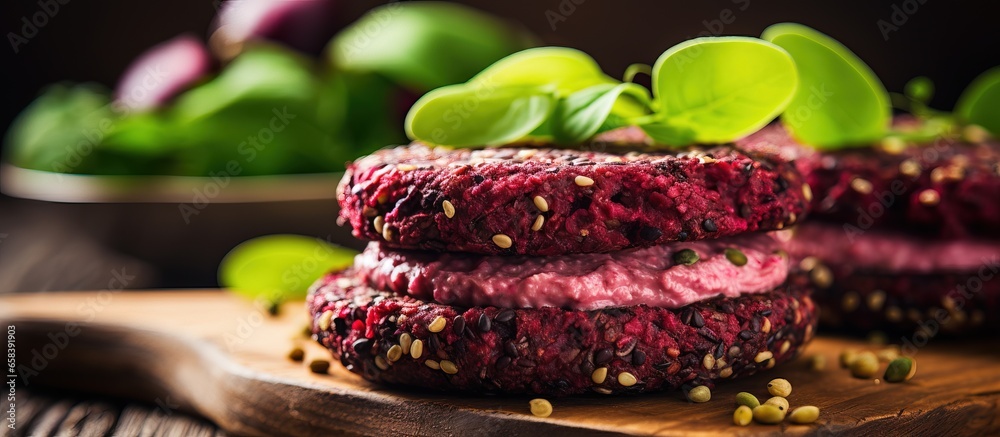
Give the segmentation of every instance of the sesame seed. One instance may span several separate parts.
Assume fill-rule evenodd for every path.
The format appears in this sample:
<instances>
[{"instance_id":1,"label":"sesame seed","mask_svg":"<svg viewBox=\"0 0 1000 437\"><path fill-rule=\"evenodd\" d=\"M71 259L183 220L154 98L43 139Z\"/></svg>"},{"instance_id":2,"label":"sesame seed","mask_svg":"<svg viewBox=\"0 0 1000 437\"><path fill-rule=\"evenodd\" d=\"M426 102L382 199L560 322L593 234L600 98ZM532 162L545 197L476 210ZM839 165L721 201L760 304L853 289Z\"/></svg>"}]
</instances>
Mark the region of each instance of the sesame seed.
<instances>
[{"instance_id":1,"label":"sesame seed","mask_svg":"<svg viewBox=\"0 0 1000 437\"><path fill-rule=\"evenodd\" d=\"M773 358L773 353L770 351L765 351L767 350L759 352L756 356L755 355L754 362L759 363L763 362L772 358Z\"/></svg>"},{"instance_id":2,"label":"sesame seed","mask_svg":"<svg viewBox=\"0 0 1000 437\"><path fill-rule=\"evenodd\" d=\"M380 355L379 355L375 357L374 361L377 367L383 371L388 369L389 368L389 364L385 358Z\"/></svg>"},{"instance_id":3,"label":"sesame seed","mask_svg":"<svg viewBox=\"0 0 1000 437\"><path fill-rule=\"evenodd\" d=\"M403 172L406 172L414 170L417 168L415 165L409 164L396 164L396 169Z\"/></svg>"},{"instance_id":4,"label":"sesame seed","mask_svg":"<svg viewBox=\"0 0 1000 437\"><path fill-rule=\"evenodd\" d=\"M414 359L418 359L422 356L423 348L423 341L418 339L413 341L409 351L412 358Z\"/></svg>"},{"instance_id":5,"label":"sesame seed","mask_svg":"<svg viewBox=\"0 0 1000 437\"><path fill-rule=\"evenodd\" d=\"M938 192L932 189L925 189L918 195L918 199L920 203L926 206L932 206L937 205L940 201L940 196Z\"/></svg>"},{"instance_id":6,"label":"sesame seed","mask_svg":"<svg viewBox=\"0 0 1000 437\"><path fill-rule=\"evenodd\" d=\"M373 225L376 231L380 234L382 235L385 222L383 216L377 216L373 221Z\"/></svg>"},{"instance_id":7,"label":"sesame seed","mask_svg":"<svg viewBox=\"0 0 1000 437\"><path fill-rule=\"evenodd\" d=\"M786 340L782 345L780 349L780 354L785 354L789 350L791 346L790 342Z\"/></svg>"},{"instance_id":8,"label":"sesame seed","mask_svg":"<svg viewBox=\"0 0 1000 437\"><path fill-rule=\"evenodd\" d=\"M630 373L626 372L621 372L617 377L618 383L625 387L629 387L635 385L637 382L637 378Z\"/></svg>"},{"instance_id":9,"label":"sesame seed","mask_svg":"<svg viewBox=\"0 0 1000 437\"><path fill-rule=\"evenodd\" d=\"M851 188L857 192L861 194L869 194L873 191L873 187L872 183L864 179L858 177L853 179L850 183Z\"/></svg>"},{"instance_id":10,"label":"sesame seed","mask_svg":"<svg viewBox=\"0 0 1000 437\"><path fill-rule=\"evenodd\" d=\"M384 226L383 229L382 234L383 238L387 241L392 241L393 237L393 232L388 226Z\"/></svg>"},{"instance_id":11,"label":"sesame seed","mask_svg":"<svg viewBox=\"0 0 1000 437\"><path fill-rule=\"evenodd\" d=\"M703 359L702 363L705 369L709 369L710 370L714 368L715 364L715 359L713 355L711 354L706 354Z\"/></svg>"},{"instance_id":12,"label":"sesame seed","mask_svg":"<svg viewBox=\"0 0 1000 437\"><path fill-rule=\"evenodd\" d=\"M719 374L720 377L725 378L732 376L733 372L733 371L731 367L727 367L727 368L722 369Z\"/></svg>"},{"instance_id":13,"label":"sesame seed","mask_svg":"<svg viewBox=\"0 0 1000 437\"><path fill-rule=\"evenodd\" d=\"M806 183L805 185L804 183L802 188L804 199L808 202L812 201L813 195L810 185Z\"/></svg>"},{"instance_id":14,"label":"sesame seed","mask_svg":"<svg viewBox=\"0 0 1000 437\"><path fill-rule=\"evenodd\" d=\"M533 202L537 209L542 212L548 212L549 208L547 200L540 196L536 196L533 198Z\"/></svg>"},{"instance_id":15,"label":"sesame seed","mask_svg":"<svg viewBox=\"0 0 1000 437\"><path fill-rule=\"evenodd\" d=\"M592 380L595 384L601 384L605 382L607 375L608 371L608 367L601 367L594 370L591 376Z\"/></svg>"},{"instance_id":16,"label":"sesame seed","mask_svg":"<svg viewBox=\"0 0 1000 437\"><path fill-rule=\"evenodd\" d=\"M407 333L400 334L400 345L404 354L408 354L413 340L411 335Z\"/></svg>"},{"instance_id":17,"label":"sesame seed","mask_svg":"<svg viewBox=\"0 0 1000 437\"><path fill-rule=\"evenodd\" d=\"M440 365L437 361L433 360L427 360L423 363L428 367L435 370L439 370L440 369Z\"/></svg>"},{"instance_id":18,"label":"sesame seed","mask_svg":"<svg viewBox=\"0 0 1000 437\"><path fill-rule=\"evenodd\" d=\"M588 177L580 175L575 177L574 182L577 186L584 187L591 186L594 184L594 180Z\"/></svg>"},{"instance_id":19,"label":"sesame seed","mask_svg":"<svg viewBox=\"0 0 1000 437\"><path fill-rule=\"evenodd\" d=\"M334 315L333 311L328 310L322 313L318 320L318 326L321 331L325 331L329 328Z\"/></svg>"},{"instance_id":20,"label":"sesame seed","mask_svg":"<svg viewBox=\"0 0 1000 437\"><path fill-rule=\"evenodd\" d=\"M542 227L544 223L544 216L542 215L538 215L534 221L534 222L531 227L532 232L533 231L539 231Z\"/></svg>"},{"instance_id":21,"label":"sesame seed","mask_svg":"<svg viewBox=\"0 0 1000 437\"><path fill-rule=\"evenodd\" d=\"M442 203L443 212L447 218L453 218L456 211L454 206L449 200L444 200Z\"/></svg>"},{"instance_id":22,"label":"sesame seed","mask_svg":"<svg viewBox=\"0 0 1000 437\"><path fill-rule=\"evenodd\" d=\"M437 316L428 326L428 330L433 333L441 332L445 327L447 322L445 318L441 316Z\"/></svg>"},{"instance_id":23,"label":"sesame seed","mask_svg":"<svg viewBox=\"0 0 1000 437\"><path fill-rule=\"evenodd\" d=\"M769 333L771 329L771 323L769 319L770 318L764 318L762 323L761 332L765 333Z\"/></svg>"},{"instance_id":24,"label":"sesame seed","mask_svg":"<svg viewBox=\"0 0 1000 437\"><path fill-rule=\"evenodd\" d=\"M452 362L448 360L442 360L439 364L442 371L443 371L447 374L457 374L458 372L457 366Z\"/></svg>"},{"instance_id":25,"label":"sesame seed","mask_svg":"<svg viewBox=\"0 0 1000 437\"><path fill-rule=\"evenodd\" d=\"M899 171L906 176L915 177L919 176L921 172L921 165L914 160L908 159L900 163L899 167Z\"/></svg>"},{"instance_id":26,"label":"sesame seed","mask_svg":"<svg viewBox=\"0 0 1000 437\"><path fill-rule=\"evenodd\" d=\"M492 237L493 243L497 246L504 249L510 248L512 245L512 239L508 236L504 234L497 234Z\"/></svg>"},{"instance_id":27,"label":"sesame seed","mask_svg":"<svg viewBox=\"0 0 1000 437\"><path fill-rule=\"evenodd\" d=\"M399 360L402 356L403 352L401 346L397 345L393 345L387 352L387 358L389 362L394 362Z\"/></svg>"}]
</instances>

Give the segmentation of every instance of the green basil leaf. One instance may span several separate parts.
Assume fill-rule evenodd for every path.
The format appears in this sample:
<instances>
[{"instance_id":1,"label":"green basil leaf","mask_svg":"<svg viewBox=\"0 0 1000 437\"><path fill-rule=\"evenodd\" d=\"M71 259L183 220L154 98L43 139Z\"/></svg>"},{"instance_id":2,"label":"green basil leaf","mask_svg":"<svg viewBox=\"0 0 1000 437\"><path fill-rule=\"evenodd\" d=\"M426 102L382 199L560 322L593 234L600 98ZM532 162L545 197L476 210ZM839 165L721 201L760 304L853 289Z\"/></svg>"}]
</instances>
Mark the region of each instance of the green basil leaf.
<instances>
[{"instance_id":1,"label":"green basil leaf","mask_svg":"<svg viewBox=\"0 0 1000 437\"><path fill-rule=\"evenodd\" d=\"M328 271L346 268L352 264L356 251L329 243L312 237L282 234L259 237L244 242L232 249L221 262L219 269L219 281L222 286L249 298L264 298L271 302L278 302L288 299L304 299L309 286Z\"/></svg>"},{"instance_id":2,"label":"green basil leaf","mask_svg":"<svg viewBox=\"0 0 1000 437\"><path fill-rule=\"evenodd\" d=\"M623 93L627 93L639 101L650 102L647 90L641 86L630 83L622 83L617 85L609 84L598 84L576 92L559 101L552 115L554 138L561 143L574 143L583 141L597 134L613 112Z\"/></svg>"},{"instance_id":3,"label":"green basil leaf","mask_svg":"<svg viewBox=\"0 0 1000 437\"><path fill-rule=\"evenodd\" d=\"M799 74L800 85L791 103L782 116L782 120L799 140L821 149L831 149L846 146L866 145L883 137L891 123L891 107L888 93L874 72L850 50L830 37L808 27L792 23L782 23L768 27L761 37L787 50L794 58Z\"/></svg>"},{"instance_id":4,"label":"green basil leaf","mask_svg":"<svg viewBox=\"0 0 1000 437\"><path fill-rule=\"evenodd\" d=\"M959 99L955 111L965 122L980 125L995 136L1000 136L1000 67L995 67L980 75L968 86Z\"/></svg>"},{"instance_id":5,"label":"green basil leaf","mask_svg":"<svg viewBox=\"0 0 1000 437\"><path fill-rule=\"evenodd\" d=\"M555 85L556 94L563 96L599 84L615 84L617 81L603 73L596 61L588 55L578 50L560 47L540 47L520 51L498 61L478 74L469 81L471 85L482 87L531 86Z\"/></svg>"},{"instance_id":6,"label":"green basil leaf","mask_svg":"<svg viewBox=\"0 0 1000 437\"><path fill-rule=\"evenodd\" d=\"M661 135L661 138L672 138L671 143L690 135L695 142L720 143L734 140L760 129L780 113L792 98L798 82L794 63L788 53L773 44L754 38L740 37L709 37L694 39L677 45L663 53L653 67L653 90L659 121L643 128L648 131L681 132L685 135Z\"/></svg>"},{"instance_id":7,"label":"green basil leaf","mask_svg":"<svg viewBox=\"0 0 1000 437\"><path fill-rule=\"evenodd\" d=\"M464 84L439 88L426 94L417 101L407 114L405 125L407 133L411 138L434 144L461 147L504 144L524 138L544 123L555 107L552 86L525 86L481 87L470 84Z\"/></svg>"},{"instance_id":8,"label":"green basil leaf","mask_svg":"<svg viewBox=\"0 0 1000 437\"><path fill-rule=\"evenodd\" d=\"M535 45L534 37L524 30L494 17L465 6L443 2L389 3L372 10L337 35L327 48L328 57L337 68L346 71L362 73L376 73L416 91L423 92L443 86L464 82L497 60L516 51Z\"/></svg>"}]
</instances>

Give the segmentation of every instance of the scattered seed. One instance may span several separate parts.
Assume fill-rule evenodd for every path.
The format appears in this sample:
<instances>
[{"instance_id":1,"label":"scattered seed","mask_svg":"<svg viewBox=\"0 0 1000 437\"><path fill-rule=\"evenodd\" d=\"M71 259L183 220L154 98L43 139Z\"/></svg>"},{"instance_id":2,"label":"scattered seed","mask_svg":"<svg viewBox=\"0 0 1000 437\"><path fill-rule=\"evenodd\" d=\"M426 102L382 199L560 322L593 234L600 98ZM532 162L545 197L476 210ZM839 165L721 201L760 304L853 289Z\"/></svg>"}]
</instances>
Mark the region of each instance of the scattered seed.
<instances>
[{"instance_id":1,"label":"scattered seed","mask_svg":"<svg viewBox=\"0 0 1000 437\"><path fill-rule=\"evenodd\" d=\"M807 424L815 422L819 416L819 411L818 407L812 406L803 406L795 408L789 415L789 420L794 423L799 424Z\"/></svg>"},{"instance_id":2,"label":"scattered seed","mask_svg":"<svg viewBox=\"0 0 1000 437\"><path fill-rule=\"evenodd\" d=\"M922 170L920 164L915 161L911 159L907 159L900 163L899 167L899 171L906 176L915 177L919 176Z\"/></svg>"},{"instance_id":3,"label":"scattered seed","mask_svg":"<svg viewBox=\"0 0 1000 437\"><path fill-rule=\"evenodd\" d=\"M512 239L508 236L504 234L497 234L492 237L493 243L497 246L504 249L510 248L512 245Z\"/></svg>"},{"instance_id":4,"label":"scattered seed","mask_svg":"<svg viewBox=\"0 0 1000 437\"><path fill-rule=\"evenodd\" d=\"M772 405L776 407L783 412L787 412L789 408L789 404L786 398L779 396L775 396L770 398L761 405Z\"/></svg>"},{"instance_id":5,"label":"scattered seed","mask_svg":"<svg viewBox=\"0 0 1000 437\"><path fill-rule=\"evenodd\" d=\"M777 378L770 381L767 385L768 392L773 396L785 397L789 396L792 390L792 386L788 380L781 378Z\"/></svg>"},{"instance_id":6,"label":"scattered seed","mask_svg":"<svg viewBox=\"0 0 1000 437\"><path fill-rule=\"evenodd\" d=\"M699 261L700 257L696 252L690 249L684 249L677 252L673 254L673 259L676 264L688 265L692 265Z\"/></svg>"},{"instance_id":7,"label":"scattered seed","mask_svg":"<svg viewBox=\"0 0 1000 437\"><path fill-rule=\"evenodd\" d=\"M383 371L388 369L389 368L389 364L383 356L379 355L375 357L374 361L377 367Z\"/></svg>"},{"instance_id":8,"label":"scattered seed","mask_svg":"<svg viewBox=\"0 0 1000 437\"><path fill-rule=\"evenodd\" d=\"M811 188L809 184L803 184L803 185L802 189L804 198L807 202L811 202L813 198L813 194Z\"/></svg>"},{"instance_id":9,"label":"scattered seed","mask_svg":"<svg viewBox=\"0 0 1000 437\"><path fill-rule=\"evenodd\" d=\"M574 182L577 186L584 187L591 186L594 184L594 180L588 177L580 175L575 177Z\"/></svg>"},{"instance_id":10,"label":"scattered seed","mask_svg":"<svg viewBox=\"0 0 1000 437\"><path fill-rule=\"evenodd\" d=\"M334 315L333 311L328 310L323 312L319 318L317 324L320 331L325 331L329 329L332 320Z\"/></svg>"},{"instance_id":11,"label":"scattered seed","mask_svg":"<svg viewBox=\"0 0 1000 437\"><path fill-rule=\"evenodd\" d=\"M871 378L875 376L879 369L879 363L877 358L874 353L867 351L857 354L855 359L850 365L850 370L853 377L860 378Z\"/></svg>"},{"instance_id":12,"label":"scattered seed","mask_svg":"<svg viewBox=\"0 0 1000 437\"><path fill-rule=\"evenodd\" d=\"M893 383L907 381L913 377L916 371L916 363L911 357L898 357L890 362L883 378L888 382Z\"/></svg>"},{"instance_id":13,"label":"scattered seed","mask_svg":"<svg viewBox=\"0 0 1000 437\"><path fill-rule=\"evenodd\" d=\"M383 216L376 216L373 221L373 225L375 229L378 234L382 234L384 229L384 226L385 222Z\"/></svg>"},{"instance_id":14,"label":"scattered seed","mask_svg":"<svg viewBox=\"0 0 1000 437\"><path fill-rule=\"evenodd\" d=\"M711 391L708 387L703 385L699 385L691 389L687 394L688 399L696 403L701 403L708 402L711 398Z\"/></svg>"},{"instance_id":15,"label":"scattered seed","mask_svg":"<svg viewBox=\"0 0 1000 437\"><path fill-rule=\"evenodd\" d=\"M760 363L769 360L773 357L773 353L770 351L762 351L757 354L754 359L755 363Z\"/></svg>"},{"instance_id":16,"label":"scattered seed","mask_svg":"<svg viewBox=\"0 0 1000 437\"><path fill-rule=\"evenodd\" d=\"M516 311L509 309L505 309L496 315L494 320L501 323L505 323L510 321L514 319L516 315Z\"/></svg>"},{"instance_id":17,"label":"scattered seed","mask_svg":"<svg viewBox=\"0 0 1000 437\"><path fill-rule=\"evenodd\" d=\"M826 365L826 357L823 355L815 355L810 358L810 369L814 371L821 371L825 369Z\"/></svg>"},{"instance_id":18,"label":"scattered seed","mask_svg":"<svg viewBox=\"0 0 1000 437\"><path fill-rule=\"evenodd\" d=\"M607 375L608 371L608 367L602 367L595 369L591 375L592 381L596 384L601 384L605 382Z\"/></svg>"},{"instance_id":19,"label":"scattered seed","mask_svg":"<svg viewBox=\"0 0 1000 437\"><path fill-rule=\"evenodd\" d=\"M403 353L401 346L397 345L392 345L394 346L390 347L386 354L389 362L393 362L397 361L402 357Z\"/></svg>"},{"instance_id":20,"label":"scattered seed","mask_svg":"<svg viewBox=\"0 0 1000 437\"><path fill-rule=\"evenodd\" d=\"M319 374L324 374L328 373L330 365L329 361L325 360L314 360L310 362L309 367L311 372Z\"/></svg>"},{"instance_id":21,"label":"scattered seed","mask_svg":"<svg viewBox=\"0 0 1000 437\"><path fill-rule=\"evenodd\" d=\"M297 347L291 350L288 355L289 359L296 362L303 362L305 355L304 349Z\"/></svg>"},{"instance_id":22,"label":"scattered seed","mask_svg":"<svg viewBox=\"0 0 1000 437\"><path fill-rule=\"evenodd\" d=\"M851 188L857 192L864 195L870 194L873 190L873 184L867 180L863 179L859 177L855 177L850 183Z\"/></svg>"},{"instance_id":23,"label":"scattered seed","mask_svg":"<svg viewBox=\"0 0 1000 437\"><path fill-rule=\"evenodd\" d=\"M753 394L746 392L739 392L736 396L736 401L737 405L742 406L746 406L751 409L755 408L760 405L759 401Z\"/></svg>"},{"instance_id":24,"label":"scattered seed","mask_svg":"<svg viewBox=\"0 0 1000 437\"><path fill-rule=\"evenodd\" d=\"M428 326L428 330L433 333L437 333L442 331L446 326L446 319L441 316L437 316Z\"/></svg>"},{"instance_id":25,"label":"scattered seed","mask_svg":"<svg viewBox=\"0 0 1000 437\"><path fill-rule=\"evenodd\" d=\"M399 342L400 346L404 355L410 353L411 347L413 341L412 336L408 333L404 333L400 335Z\"/></svg>"},{"instance_id":26,"label":"scattered seed","mask_svg":"<svg viewBox=\"0 0 1000 437\"><path fill-rule=\"evenodd\" d=\"M542 212L548 212L549 208L547 200L540 196L536 196L533 198L533 202L537 209Z\"/></svg>"},{"instance_id":27,"label":"scattered seed","mask_svg":"<svg viewBox=\"0 0 1000 437\"><path fill-rule=\"evenodd\" d=\"M443 371L447 374L457 374L458 370L457 366L452 362L448 360L442 360L439 364L442 371Z\"/></svg>"},{"instance_id":28,"label":"scattered seed","mask_svg":"<svg viewBox=\"0 0 1000 437\"><path fill-rule=\"evenodd\" d=\"M752 410L753 419L762 424L777 424L783 421L786 413L773 405L760 405Z\"/></svg>"},{"instance_id":29,"label":"scattered seed","mask_svg":"<svg viewBox=\"0 0 1000 437\"><path fill-rule=\"evenodd\" d=\"M478 329L482 332L488 332L491 330L492 324L491 320L484 311L480 316L478 320Z\"/></svg>"},{"instance_id":30,"label":"scattered seed","mask_svg":"<svg viewBox=\"0 0 1000 437\"><path fill-rule=\"evenodd\" d=\"M749 425L753 418L753 412L751 408L745 405L741 405L734 411L733 418L733 423L738 426L745 426Z\"/></svg>"},{"instance_id":31,"label":"scattered seed","mask_svg":"<svg viewBox=\"0 0 1000 437\"><path fill-rule=\"evenodd\" d=\"M460 315L454 318L453 323L453 332L457 335L462 335L465 328L466 324L465 318Z\"/></svg>"},{"instance_id":32,"label":"scattered seed","mask_svg":"<svg viewBox=\"0 0 1000 437\"><path fill-rule=\"evenodd\" d=\"M387 241L392 241L394 235L393 232L390 227L384 225L382 233L383 238Z\"/></svg>"},{"instance_id":33,"label":"scattered seed","mask_svg":"<svg viewBox=\"0 0 1000 437\"><path fill-rule=\"evenodd\" d=\"M453 218L456 212L454 205L448 200L444 200L442 203L442 207L446 217L449 218Z\"/></svg>"},{"instance_id":34,"label":"scattered seed","mask_svg":"<svg viewBox=\"0 0 1000 437\"><path fill-rule=\"evenodd\" d=\"M734 248L727 248L725 251L725 255L728 260L733 264L737 266L743 266L747 264L748 260L745 254L739 250Z\"/></svg>"},{"instance_id":35,"label":"scattered seed","mask_svg":"<svg viewBox=\"0 0 1000 437\"><path fill-rule=\"evenodd\" d=\"M531 227L532 232L533 231L538 231L542 228L544 224L544 220L545 220L543 215L538 215L534 221Z\"/></svg>"},{"instance_id":36,"label":"scattered seed","mask_svg":"<svg viewBox=\"0 0 1000 437\"><path fill-rule=\"evenodd\" d=\"M418 359L422 356L423 348L423 341L418 339L413 341L411 347L409 351L412 358L414 359Z\"/></svg>"},{"instance_id":37,"label":"scattered seed","mask_svg":"<svg viewBox=\"0 0 1000 437\"><path fill-rule=\"evenodd\" d=\"M619 384L625 387L629 387L635 385L637 382L637 378L629 372L623 372L617 375L617 380Z\"/></svg>"},{"instance_id":38,"label":"scattered seed","mask_svg":"<svg viewBox=\"0 0 1000 437\"><path fill-rule=\"evenodd\" d=\"M926 206L933 206L937 205L940 201L940 194L936 190L932 189L925 189L919 193L918 198L920 203Z\"/></svg>"},{"instance_id":39,"label":"scattered seed","mask_svg":"<svg viewBox=\"0 0 1000 437\"><path fill-rule=\"evenodd\" d=\"M550 402L544 399L534 399L529 402L530 410L533 415L539 417L549 417L553 410L552 406Z\"/></svg>"},{"instance_id":40,"label":"scattered seed","mask_svg":"<svg viewBox=\"0 0 1000 437\"><path fill-rule=\"evenodd\" d=\"M703 358L702 363L705 369L706 369L710 370L714 368L716 360L712 354L706 354Z\"/></svg>"},{"instance_id":41,"label":"scattered seed","mask_svg":"<svg viewBox=\"0 0 1000 437\"><path fill-rule=\"evenodd\" d=\"M761 329L762 334L763 333L769 333L771 330L771 326L772 326L770 321L769 318L763 318Z\"/></svg>"},{"instance_id":42,"label":"scattered seed","mask_svg":"<svg viewBox=\"0 0 1000 437\"><path fill-rule=\"evenodd\" d=\"M441 365L437 362L439 361L432 360L429 359L424 362L425 366L434 370L439 370Z\"/></svg>"},{"instance_id":43,"label":"scattered seed","mask_svg":"<svg viewBox=\"0 0 1000 437\"><path fill-rule=\"evenodd\" d=\"M733 369L729 367L723 369L719 372L719 376L723 378L727 378L733 375Z\"/></svg>"}]
</instances>

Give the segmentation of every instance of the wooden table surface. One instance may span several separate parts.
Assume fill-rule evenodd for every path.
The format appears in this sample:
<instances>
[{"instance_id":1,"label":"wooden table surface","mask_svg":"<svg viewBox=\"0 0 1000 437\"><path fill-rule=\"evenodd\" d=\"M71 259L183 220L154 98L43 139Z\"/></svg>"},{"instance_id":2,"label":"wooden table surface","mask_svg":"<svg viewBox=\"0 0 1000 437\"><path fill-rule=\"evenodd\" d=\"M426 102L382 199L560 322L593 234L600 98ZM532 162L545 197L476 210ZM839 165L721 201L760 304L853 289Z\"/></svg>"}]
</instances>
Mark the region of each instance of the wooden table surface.
<instances>
[{"instance_id":1,"label":"wooden table surface","mask_svg":"<svg viewBox=\"0 0 1000 437\"><path fill-rule=\"evenodd\" d=\"M329 359L329 354L300 335L307 319L300 302L287 304L279 317L270 317L249 303L219 291L149 293L64 293L0 297L0 323L16 325L20 357L29 357L31 348L44 347L70 323L91 319L56 357L32 380L34 384L135 399L155 405L169 405L169 411L206 417L228 433L267 435L325 435L331 433L445 435L470 433L519 435L560 434L750 435L784 433L799 435L838 433L862 435L896 433L907 435L959 434L976 435L1000 433L1000 342L935 340L917 352L918 375L906 384L892 384L856 379L835 365L838 352L844 349L870 347L857 340L818 336L804 356L823 355L828 363L826 370L817 373L802 359L759 375L722 384L713 391L713 400L705 404L689 404L678 392L626 397L588 396L550 399L556 411L547 419L529 415L526 396L464 396L371 385L334 364L328 374L313 374L303 365L285 357L294 344L305 347L307 359ZM734 394L748 390L763 398L767 381L781 375L794 383L791 405L816 405L823 411L817 424L736 427L731 424Z\"/></svg>"}]
</instances>

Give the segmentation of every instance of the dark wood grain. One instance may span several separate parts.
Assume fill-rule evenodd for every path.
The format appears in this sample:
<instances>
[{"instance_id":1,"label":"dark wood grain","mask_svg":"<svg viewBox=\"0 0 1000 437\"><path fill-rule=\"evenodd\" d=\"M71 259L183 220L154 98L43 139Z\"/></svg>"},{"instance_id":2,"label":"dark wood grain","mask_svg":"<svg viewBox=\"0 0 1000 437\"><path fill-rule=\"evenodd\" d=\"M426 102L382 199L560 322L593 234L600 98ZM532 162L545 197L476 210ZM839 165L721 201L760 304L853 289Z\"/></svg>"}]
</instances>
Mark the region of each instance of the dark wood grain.
<instances>
[{"instance_id":1,"label":"dark wood grain","mask_svg":"<svg viewBox=\"0 0 1000 437\"><path fill-rule=\"evenodd\" d=\"M306 319L301 304L288 304L279 317L268 317L250 304L220 292L173 292L114 295L93 313L94 317L30 384L96 392L135 399L162 406L165 413L202 415L230 433L260 435L322 435L331 433L432 435L471 434L539 435L544 434L595 435L613 433L672 435L689 433L714 434L830 434L979 435L1000 433L1000 343L994 340L960 341L937 339L917 353L918 375L906 384L891 384L855 379L836 366L836 356L842 349L868 347L855 340L819 336L805 355L825 355L828 365L824 372L812 371L804 359L760 375L719 385L708 404L688 404L678 392L628 397L587 396L551 399L556 411L546 420L529 415L526 397L468 396L382 387L367 383L335 364L328 375L311 374L303 364L291 362L284 356L294 344L307 349L307 359L329 358L329 354L300 335ZM0 297L0 323L17 325L20 357L50 341L49 334L63 330L66 322L89 318L92 312L80 308L98 296L82 293L47 295ZM730 425L735 392L748 391L764 397L766 381L778 375L790 379L795 388L788 401L795 405L816 405L822 409L821 419L814 425L751 426L743 429ZM75 414L72 405L56 405L44 413L38 424L63 424ZM144 420L141 433L157 434L155 420Z\"/></svg>"}]
</instances>

